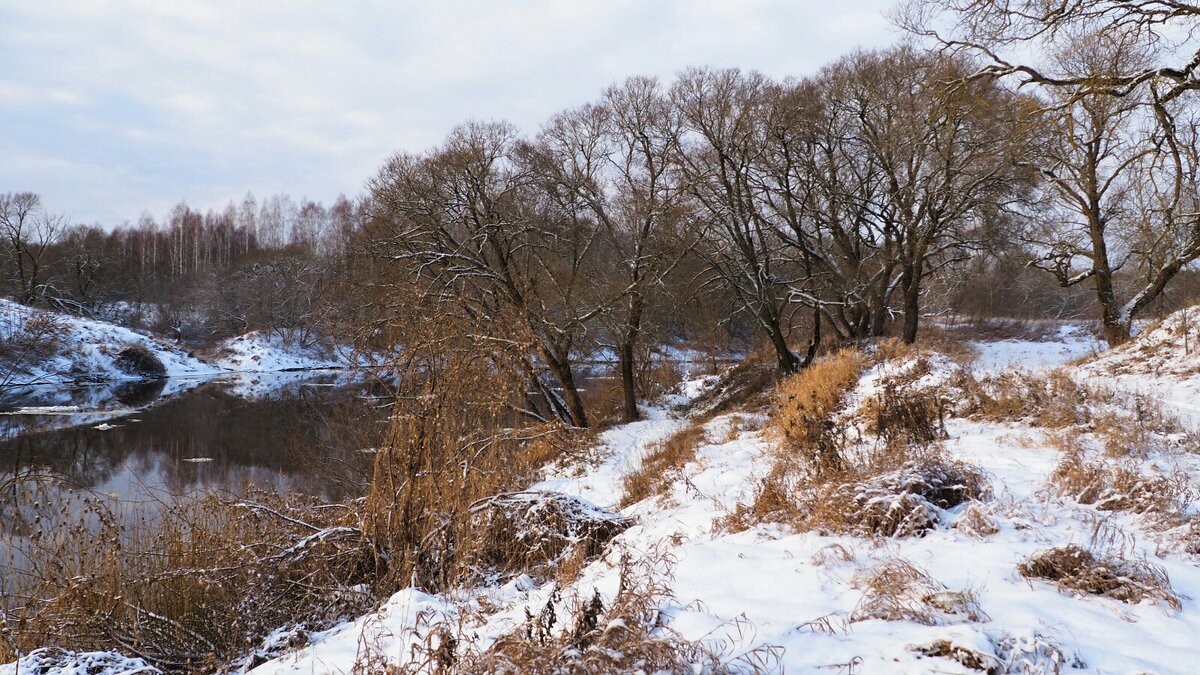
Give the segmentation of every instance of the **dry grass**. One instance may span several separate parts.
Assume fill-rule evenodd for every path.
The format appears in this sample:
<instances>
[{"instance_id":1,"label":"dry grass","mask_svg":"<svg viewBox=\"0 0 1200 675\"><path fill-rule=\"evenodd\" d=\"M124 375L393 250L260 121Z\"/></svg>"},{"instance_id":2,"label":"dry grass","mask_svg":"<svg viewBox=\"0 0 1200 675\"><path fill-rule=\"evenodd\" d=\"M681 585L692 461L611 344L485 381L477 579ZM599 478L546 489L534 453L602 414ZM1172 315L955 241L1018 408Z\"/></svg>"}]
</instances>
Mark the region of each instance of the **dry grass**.
<instances>
[{"instance_id":1,"label":"dry grass","mask_svg":"<svg viewBox=\"0 0 1200 675\"><path fill-rule=\"evenodd\" d=\"M554 498L527 499L511 494L537 479L539 468L585 438L554 425L518 426L493 361L457 357L422 360L397 387L391 432L375 457L368 496L341 504L319 505L298 498L263 495L255 503L203 498L163 506L132 530L97 496L62 512L80 514L68 522L33 488L11 522L38 537L0 575L5 606L4 632L13 644L0 643L0 658L7 660L14 651L49 645L76 651L115 648L171 672L210 672L256 650L265 635L282 626L298 627L299 634L366 611L380 598L412 584L431 593L521 573L550 574L564 557L577 567L626 523Z\"/></svg>"},{"instance_id":2,"label":"dry grass","mask_svg":"<svg viewBox=\"0 0 1200 675\"><path fill-rule=\"evenodd\" d=\"M167 672L205 672L250 650L262 637L279 626L296 625L315 630L371 608L381 560L356 524L355 512L263 495L255 501L231 502L208 496L163 506L157 515L146 515L132 523L116 514L104 498L89 495L69 507L73 518L39 518L36 534L21 547L19 559L11 561L6 569L4 627L11 644L0 644L0 661L11 660L13 647L25 651L48 645L80 652L115 649L143 659ZM34 489L27 497L33 509L47 495Z\"/></svg>"},{"instance_id":3,"label":"dry grass","mask_svg":"<svg viewBox=\"0 0 1200 675\"><path fill-rule=\"evenodd\" d=\"M875 346L875 354L878 361L898 361L915 358L921 358L933 353L939 353L962 365L968 364L977 357L977 353L967 340L954 333L935 326L923 327L917 343L909 344L894 338L879 341Z\"/></svg>"},{"instance_id":4,"label":"dry grass","mask_svg":"<svg viewBox=\"0 0 1200 675\"><path fill-rule=\"evenodd\" d=\"M1101 510L1164 515L1183 513L1195 495L1186 476L1146 475L1135 461L1090 459L1077 437L1060 435L1051 440L1065 450L1061 460L1049 477L1049 483L1060 495L1067 496L1082 504L1092 505Z\"/></svg>"},{"instance_id":5,"label":"dry grass","mask_svg":"<svg viewBox=\"0 0 1200 675\"><path fill-rule=\"evenodd\" d=\"M781 381L775 391L771 419L772 426L781 438L786 453L799 460L817 474L844 471L848 463L842 452L845 442L842 431L834 422L833 415L843 407L846 394L855 386L867 364L866 358L858 350L846 349L815 362L805 369Z\"/></svg>"},{"instance_id":6,"label":"dry grass","mask_svg":"<svg viewBox=\"0 0 1200 675\"><path fill-rule=\"evenodd\" d=\"M688 673L764 673L780 671L781 649L768 645L741 652L734 648L752 631L745 619L736 619L698 640L685 640L671 629L659 609L673 600L668 584L674 561L658 552L635 560L627 554L621 557L619 588L614 598L606 602L598 592L564 598L555 592L537 612L526 609L526 622L516 630L499 638L486 650L474 651L468 641L453 637L455 629L451 628L406 666L389 670L394 673L440 672L449 673L614 673L639 672Z\"/></svg>"},{"instance_id":7,"label":"dry grass","mask_svg":"<svg viewBox=\"0 0 1200 675\"><path fill-rule=\"evenodd\" d=\"M946 437L945 419L951 400L943 387L918 387L917 382L932 370L932 365L926 356L919 356L904 372L882 379L880 391L864 400L859 409L859 414L864 420L867 433L875 436L883 443L924 444Z\"/></svg>"},{"instance_id":8,"label":"dry grass","mask_svg":"<svg viewBox=\"0 0 1200 675\"><path fill-rule=\"evenodd\" d=\"M852 582L856 587L864 589L864 594L851 615L851 621L879 620L892 621L910 621L926 625L940 625L965 621L988 621L989 617L981 608L974 593L970 590L952 591L907 560L893 559L857 576Z\"/></svg>"},{"instance_id":9,"label":"dry grass","mask_svg":"<svg viewBox=\"0 0 1200 675\"><path fill-rule=\"evenodd\" d=\"M666 493L679 471L694 458L697 448L706 441L704 421L697 419L666 439L651 445L636 469L624 476L622 480L623 495L619 504L624 508L656 494L661 495Z\"/></svg>"},{"instance_id":10,"label":"dry grass","mask_svg":"<svg viewBox=\"0 0 1200 675\"><path fill-rule=\"evenodd\" d=\"M994 422L1026 421L1033 426L1047 428L1061 428L1089 423L1091 416L1087 401L1100 398L1098 394L1080 385L1061 370L1054 370L1043 376L1038 376L1019 373L987 378L979 382L970 382L965 385L966 413L974 418Z\"/></svg>"},{"instance_id":11,"label":"dry grass","mask_svg":"<svg viewBox=\"0 0 1200 675\"><path fill-rule=\"evenodd\" d=\"M910 366L895 373L884 382L884 395L866 403L867 426L877 435L874 446L865 445L854 433L858 419L845 411L847 394L855 387L868 363L864 355L847 349L818 362L778 385L771 423L780 440L770 472L765 476L752 504L742 505L718 525L737 530L759 521L788 522L798 529L863 536L917 537L940 524L943 510L989 496L988 482L975 467L948 459L933 440L943 434L941 387L915 386L933 368L923 355L911 360L911 354L924 354L904 346Z\"/></svg>"},{"instance_id":12,"label":"dry grass","mask_svg":"<svg viewBox=\"0 0 1200 675\"><path fill-rule=\"evenodd\" d=\"M1097 553L1076 545L1068 545L1043 551L1029 558L1018 566L1018 572L1025 578L1053 581L1061 592L1101 596L1128 603L1138 603L1146 600L1163 603L1176 610L1182 609L1180 599L1172 590L1165 570L1145 560L1129 560L1114 554Z\"/></svg>"},{"instance_id":13,"label":"dry grass","mask_svg":"<svg viewBox=\"0 0 1200 675\"><path fill-rule=\"evenodd\" d=\"M1000 673L1000 661L994 654L984 653L970 647L958 644L946 639L940 639L921 645L909 645L909 650L926 657L947 659L960 664L969 670L991 673Z\"/></svg>"},{"instance_id":14,"label":"dry grass","mask_svg":"<svg viewBox=\"0 0 1200 675\"><path fill-rule=\"evenodd\" d=\"M954 520L952 525L957 531L972 537L982 539L999 532L1000 528L987 514L979 504L969 504Z\"/></svg>"}]
</instances>

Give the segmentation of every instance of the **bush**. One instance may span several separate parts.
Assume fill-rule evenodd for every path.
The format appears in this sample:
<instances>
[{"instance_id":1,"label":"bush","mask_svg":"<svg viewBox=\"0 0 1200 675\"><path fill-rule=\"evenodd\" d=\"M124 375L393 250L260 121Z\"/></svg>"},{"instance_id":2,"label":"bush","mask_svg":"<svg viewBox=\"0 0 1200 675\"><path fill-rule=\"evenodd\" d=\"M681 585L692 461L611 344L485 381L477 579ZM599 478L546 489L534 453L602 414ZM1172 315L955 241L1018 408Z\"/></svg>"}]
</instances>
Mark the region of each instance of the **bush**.
<instances>
[{"instance_id":1,"label":"bush","mask_svg":"<svg viewBox=\"0 0 1200 675\"><path fill-rule=\"evenodd\" d=\"M1085 594L1102 596L1128 603L1138 603L1144 600L1160 601L1176 610L1182 609L1180 599L1172 590L1165 569L1144 560L1128 560L1115 555L1094 553L1075 544L1046 550L1032 556L1018 566L1018 572L1027 578L1051 581L1064 593L1077 592Z\"/></svg>"},{"instance_id":2,"label":"bush","mask_svg":"<svg viewBox=\"0 0 1200 675\"><path fill-rule=\"evenodd\" d=\"M842 482L819 485L802 496L801 525L806 529L864 536L908 537L919 536L937 527L941 520L940 512L967 502L986 498L990 491L986 479L974 466L933 455L922 459L910 460L894 470L874 476L858 475Z\"/></svg>"},{"instance_id":3,"label":"bush","mask_svg":"<svg viewBox=\"0 0 1200 675\"><path fill-rule=\"evenodd\" d=\"M154 352L144 345L139 343L132 343L123 348L117 355L113 362L115 367L123 373L143 379L154 379L166 377L166 367Z\"/></svg>"},{"instance_id":4,"label":"bush","mask_svg":"<svg viewBox=\"0 0 1200 675\"><path fill-rule=\"evenodd\" d=\"M633 520L600 508L578 497L548 492L516 492L491 496L471 506L472 561L482 575L510 576L521 573L544 579L552 575L563 561L574 558L588 560L602 553L607 542L633 524Z\"/></svg>"}]
</instances>

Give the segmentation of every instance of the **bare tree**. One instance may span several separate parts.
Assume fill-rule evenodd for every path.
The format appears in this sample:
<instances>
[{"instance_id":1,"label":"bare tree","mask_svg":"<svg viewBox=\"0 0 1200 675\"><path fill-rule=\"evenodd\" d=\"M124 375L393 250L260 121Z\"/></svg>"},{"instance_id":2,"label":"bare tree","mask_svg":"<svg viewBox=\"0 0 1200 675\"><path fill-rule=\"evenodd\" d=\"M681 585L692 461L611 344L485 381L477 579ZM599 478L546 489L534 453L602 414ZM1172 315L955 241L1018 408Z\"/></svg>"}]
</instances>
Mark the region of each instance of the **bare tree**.
<instances>
[{"instance_id":1,"label":"bare tree","mask_svg":"<svg viewBox=\"0 0 1200 675\"><path fill-rule=\"evenodd\" d=\"M599 300L605 304L598 318L606 325L618 357L626 422L638 419L636 380L637 352L646 329L648 310L664 284L664 279L694 243L695 234L685 229L684 185L674 160L679 138L679 119L656 79L636 76L606 90L600 103L585 106L556 116L544 127L539 139L548 152L545 177L584 207L596 221L601 238L593 272L605 291Z\"/></svg>"},{"instance_id":2,"label":"bare tree","mask_svg":"<svg viewBox=\"0 0 1200 675\"><path fill-rule=\"evenodd\" d=\"M984 61L976 74L992 77L1014 76L1022 83L1064 88L1087 95L1098 94L1123 97L1153 86L1164 103L1200 87L1200 51L1194 39L1200 23L1200 3L1174 0L908 0L895 11L894 20L902 27L956 53L966 52ZM1100 72L1079 72L1063 61L1048 60L1036 61L1030 55L1053 55L1073 48L1079 36L1094 36L1107 43L1145 55L1145 59L1122 62L1119 67Z\"/></svg>"},{"instance_id":3,"label":"bare tree","mask_svg":"<svg viewBox=\"0 0 1200 675\"><path fill-rule=\"evenodd\" d=\"M54 243L65 228L66 217L49 215L42 206L39 196L31 192L0 194L0 235L4 240L11 275L21 302L28 303L36 299L42 290L44 271L43 266L46 250Z\"/></svg>"},{"instance_id":4,"label":"bare tree","mask_svg":"<svg viewBox=\"0 0 1200 675\"><path fill-rule=\"evenodd\" d=\"M903 316L902 339L915 342L920 322L922 281L979 247L997 213L1020 199L1029 182L1028 173L1019 170L1019 157L1025 148L1017 118L1021 101L989 80L968 80L964 62L903 47L883 52L863 52L849 57L850 77L860 79L873 94L856 113L858 120L857 136L877 168L881 188L873 195L875 215L896 265Z\"/></svg>"},{"instance_id":5,"label":"bare tree","mask_svg":"<svg viewBox=\"0 0 1200 675\"><path fill-rule=\"evenodd\" d=\"M1109 0L1047 1L913 0L896 15L901 25L936 42L945 50L977 54L985 64L970 75L974 79L1013 77L1023 86L1037 86L1044 93L1042 110L1050 135L1034 162L1061 207L1075 216L1060 230L1043 233L1041 254L1031 264L1051 271L1062 286L1093 282L1107 339L1113 345L1129 340L1131 323L1185 267L1200 258L1200 219L1195 210L1194 120L1189 93L1199 87L1200 52L1193 38L1200 23L1200 5L1188 2L1121 2ZM1115 275L1136 268L1135 286L1124 300ZM1035 64L1029 53L1041 55Z\"/></svg>"},{"instance_id":6,"label":"bare tree","mask_svg":"<svg viewBox=\"0 0 1200 675\"><path fill-rule=\"evenodd\" d=\"M580 427L589 423L575 378L573 362L581 337L598 310L587 277L586 262L596 238L595 226L561 194L533 178L545 152L519 139L514 128L506 123L471 123L458 127L441 147L426 156L396 155L371 183L372 209L368 235L374 255L401 265L407 290L442 311L463 317L478 331L476 338L480 350L504 355L528 368L531 382L553 413ZM559 391L541 381L531 353L550 371Z\"/></svg>"},{"instance_id":7,"label":"bare tree","mask_svg":"<svg viewBox=\"0 0 1200 675\"><path fill-rule=\"evenodd\" d=\"M683 120L684 136L678 156L697 215L708 225L704 244L697 249L707 262L711 275L707 281L733 290L743 311L751 317L770 341L781 373L793 373L806 363L791 350L789 343L796 306L789 297L801 274L762 211L760 188L755 174L765 151L763 122L775 91L772 83L761 74L730 70L692 69L682 74L671 90L671 97Z\"/></svg>"}]
</instances>

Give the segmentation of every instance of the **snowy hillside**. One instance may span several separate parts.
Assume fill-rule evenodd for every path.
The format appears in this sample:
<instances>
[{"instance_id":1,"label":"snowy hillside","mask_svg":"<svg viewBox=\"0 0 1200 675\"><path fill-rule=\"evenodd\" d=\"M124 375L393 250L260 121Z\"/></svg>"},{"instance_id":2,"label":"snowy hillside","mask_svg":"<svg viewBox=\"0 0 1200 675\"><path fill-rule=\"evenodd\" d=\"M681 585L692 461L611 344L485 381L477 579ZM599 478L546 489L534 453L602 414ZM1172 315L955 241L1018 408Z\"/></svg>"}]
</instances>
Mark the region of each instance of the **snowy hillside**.
<instances>
[{"instance_id":1,"label":"snowy hillside","mask_svg":"<svg viewBox=\"0 0 1200 675\"><path fill-rule=\"evenodd\" d=\"M316 345L305 345L295 341L288 341L277 335L267 335L257 332L253 332L222 342L216 350L215 364L225 370L251 372L269 372L295 370L306 370L347 367L349 362L333 351Z\"/></svg>"},{"instance_id":2,"label":"snowy hillside","mask_svg":"<svg viewBox=\"0 0 1200 675\"><path fill-rule=\"evenodd\" d=\"M769 403L708 417L686 399L704 395L716 378L687 384L684 395L648 410L646 420L603 432L590 461L554 468L534 489L575 495L638 520L609 544L605 554L566 582L537 584L527 577L451 597L435 597L410 589L394 595L376 613L308 638L309 646L259 666L253 673L350 673L356 662L422 663L448 633L457 636L459 651L485 651L504 634L528 634L547 616L559 618L550 635L575 625L596 591L602 608L619 606L632 559L642 579L659 580L652 634L689 648L697 663L719 663L742 670L861 673L1185 673L1200 656L1199 528L1192 500L1200 473L1197 437L1151 397L1125 392L1097 379L1117 353L1093 360L1086 388L1052 367L1095 347L1077 331L1065 330L1049 340L975 344L982 357L966 365L937 353L876 355L841 401L848 446L870 453L881 447L872 434L871 402L898 386L914 397L925 391L945 405L944 435L928 445L929 458L837 489L858 510L830 519L819 502L792 516L760 517L764 486L778 476L781 441ZM658 487L630 503L630 479L645 463ZM664 449L686 432L694 439L683 458L663 464ZM625 617L604 630L633 630ZM1180 365L1172 377L1192 377Z\"/></svg>"},{"instance_id":3,"label":"snowy hillside","mask_svg":"<svg viewBox=\"0 0 1200 675\"><path fill-rule=\"evenodd\" d=\"M0 341L3 345L3 371L12 373L4 384L11 386L19 385L112 381L142 379L145 375L136 368L123 364L121 353L131 347L142 348L162 364L162 376L172 377L217 374L220 369L204 363L180 349L140 333L113 324L39 310L0 298Z\"/></svg>"},{"instance_id":4,"label":"snowy hillside","mask_svg":"<svg viewBox=\"0 0 1200 675\"><path fill-rule=\"evenodd\" d=\"M115 324L32 308L0 298L0 373L8 373L0 381L0 386L9 389L34 386L127 381L163 377L171 378L219 375L223 373L251 373L346 368L363 360L354 358L348 349L307 346L254 332L222 342L211 359L205 361L164 341ZM154 360L162 364L160 370Z\"/></svg>"}]
</instances>

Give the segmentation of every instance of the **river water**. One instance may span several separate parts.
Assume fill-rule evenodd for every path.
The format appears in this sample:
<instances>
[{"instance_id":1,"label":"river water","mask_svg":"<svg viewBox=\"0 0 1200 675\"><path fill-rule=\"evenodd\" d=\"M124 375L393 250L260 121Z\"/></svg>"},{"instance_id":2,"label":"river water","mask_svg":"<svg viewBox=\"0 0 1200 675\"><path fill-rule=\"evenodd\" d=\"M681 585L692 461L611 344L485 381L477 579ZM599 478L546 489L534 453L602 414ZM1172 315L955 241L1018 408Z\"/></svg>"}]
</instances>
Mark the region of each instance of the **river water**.
<instances>
[{"instance_id":1,"label":"river water","mask_svg":"<svg viewBox=\"0 0 1200 675\"><path fill-rule=\"evenodd\" d=\"M29 392L23 401L10 401L0 415L0 501L0 552L9 538L30 536L38 518L69 518L86 499L101 500L116 511L144 516L146 511L168 508L178 500L211 492L236 497L255 491L298 492L331 502L360 494L369 478L373 445L386 428L387 416L383 393L342 372L245 375L207 380L157 382L136 390L98 391L94 388Z\"/></svg>"}]
</instances>

